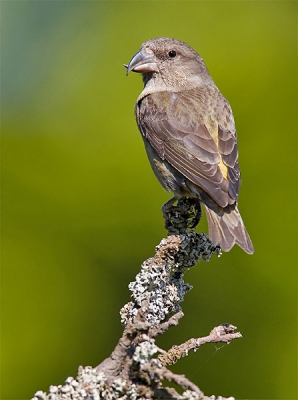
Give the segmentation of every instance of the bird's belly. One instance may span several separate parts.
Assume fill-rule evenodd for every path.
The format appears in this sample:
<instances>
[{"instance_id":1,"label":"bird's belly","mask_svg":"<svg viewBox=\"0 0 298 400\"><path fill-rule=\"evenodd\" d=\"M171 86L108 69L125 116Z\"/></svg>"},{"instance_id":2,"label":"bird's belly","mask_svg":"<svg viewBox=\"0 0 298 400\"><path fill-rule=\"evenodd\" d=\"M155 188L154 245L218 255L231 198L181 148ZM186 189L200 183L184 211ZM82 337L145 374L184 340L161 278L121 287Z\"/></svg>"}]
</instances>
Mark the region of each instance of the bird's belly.
<instances>
[{"instance_id":1,"label":"bird's belly","mask_svg":"<svg viewBox=\"0 0 298 400\"><path fill-rule=\"evenodd\" d=\"M182 197L198 197L198 195L193 193L189 188L187 184L188 181L186 177L165 160L163 160L159 157L150 144L145 138L144 140L145 146L148 158L151 165L153 171L160 183L164 188L166 190L174 194L174 196L178 199Z\"/></svg>"}]
</instances>

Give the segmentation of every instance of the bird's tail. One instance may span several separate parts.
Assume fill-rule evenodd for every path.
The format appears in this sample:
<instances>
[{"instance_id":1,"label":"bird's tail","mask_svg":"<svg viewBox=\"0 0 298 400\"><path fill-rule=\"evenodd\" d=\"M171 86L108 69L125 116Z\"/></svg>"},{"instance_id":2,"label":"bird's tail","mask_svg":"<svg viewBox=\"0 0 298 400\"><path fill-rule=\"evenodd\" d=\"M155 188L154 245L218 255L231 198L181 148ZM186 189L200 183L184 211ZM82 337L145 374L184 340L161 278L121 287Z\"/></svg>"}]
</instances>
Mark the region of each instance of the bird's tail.
<instances>
[{"instance_id":1,"label":"bird's tail","mask_svg":"<svg viewBox=\"0 0 298 400\"><path fill-rule=\"evenodd\" d=\"M220 216L206 206L205 207L208 223L209 237L212 243L216 244L220 244L222 250L227 252L236 244L242 248L246 253L251 254L254 252L254 248L250 238L246 230L242 218L236 205L234 210L229 213L224 213L223 216Z\"/></svg>"}]
</instances>

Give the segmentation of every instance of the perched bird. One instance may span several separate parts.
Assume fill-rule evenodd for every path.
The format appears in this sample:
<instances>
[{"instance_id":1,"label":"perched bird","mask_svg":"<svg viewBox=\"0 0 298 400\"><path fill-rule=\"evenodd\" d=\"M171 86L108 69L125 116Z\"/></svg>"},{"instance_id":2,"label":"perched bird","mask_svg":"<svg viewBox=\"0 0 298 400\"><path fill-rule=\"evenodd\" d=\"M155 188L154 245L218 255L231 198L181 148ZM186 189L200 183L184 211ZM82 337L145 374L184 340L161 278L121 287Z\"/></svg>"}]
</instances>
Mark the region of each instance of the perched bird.
<instances>
[{"instance_id":1,"label":"perched bird","mask_svg":"<svg viewBox=\"0 0 298 400\"><path fill-rule=\"evenodd\" d=\"M184 197L196 199L205 205L210 240L215 244L219 243L223 251L228 251L236 244L251 255L254 249L239 212L237 205L240 182L240 173L238 161L238 149L234 119L230 105L220 92L213 81L201 56L187 44L175 39L162 37L150 40L142 44L140 51L135 54L126 68L128 74L131 70L142 74L144 88L137 100L135 108L135 114L138 126L141 133L152 169L163 187L175 196L163 207L173 205L175 201Z\"/></svg>"}]
</instances>

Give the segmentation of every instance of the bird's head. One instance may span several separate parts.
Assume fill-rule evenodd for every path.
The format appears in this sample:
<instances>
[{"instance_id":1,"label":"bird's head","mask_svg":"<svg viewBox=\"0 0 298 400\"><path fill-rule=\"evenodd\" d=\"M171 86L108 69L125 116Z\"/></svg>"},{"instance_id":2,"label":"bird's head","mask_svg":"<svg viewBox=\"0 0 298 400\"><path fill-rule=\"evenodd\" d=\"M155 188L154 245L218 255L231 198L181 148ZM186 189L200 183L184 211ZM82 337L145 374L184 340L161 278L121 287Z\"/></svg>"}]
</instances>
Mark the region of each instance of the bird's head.
<instances>
[{"instance_id":1,"label":"bird's head","mask_svg":"<svg viewBox=\"0 0 298 400\"><path fill-rule=\"evenodd\" d=\"M182 87L193 85L197 86L211 79L211 78L203 60L199 54L187 44L178 40L170 38L159 38L152 39L142 44L140 51L133 56L128 65L124 65L127 69L127 76L130 71L142 73L143 78L145 85L153 78L161 85L165 85L167 89L172 88L176 89Z\"/></svg>"}]
</instances>

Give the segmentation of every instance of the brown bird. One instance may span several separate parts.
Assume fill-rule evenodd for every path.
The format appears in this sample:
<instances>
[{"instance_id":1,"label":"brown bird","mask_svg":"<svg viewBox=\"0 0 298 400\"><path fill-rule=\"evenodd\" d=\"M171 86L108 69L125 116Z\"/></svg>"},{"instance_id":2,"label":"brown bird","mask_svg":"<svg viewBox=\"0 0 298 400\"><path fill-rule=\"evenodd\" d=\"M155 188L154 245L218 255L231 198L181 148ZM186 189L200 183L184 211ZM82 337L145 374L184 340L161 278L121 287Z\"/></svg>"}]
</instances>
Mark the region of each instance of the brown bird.
<instances>
[{"instance_id":1,"label":"brown bird","mask_svg":"<svg viewBox=\"0 0 298 400\"><path fill-rule=\"evenodd\" d=\"M136 120L144 141L147 153L152 169L163 187L175 196L162 207L164 211L176 201L184 197L196 199L204 204L208 221L209 237L214 244L219 243L223 251L228 251L237 243L245 252L252 254L254 249L239 212L237 205L240 182L240 173L238 161L238 149L234 119L230 105L220 92L213 81L201 56L186 43L172 38L157 38L145 42L127 65L127 74L131 71L142 73L144 88L137 100L135 108Z\"/></svg>"}]
</instances>

